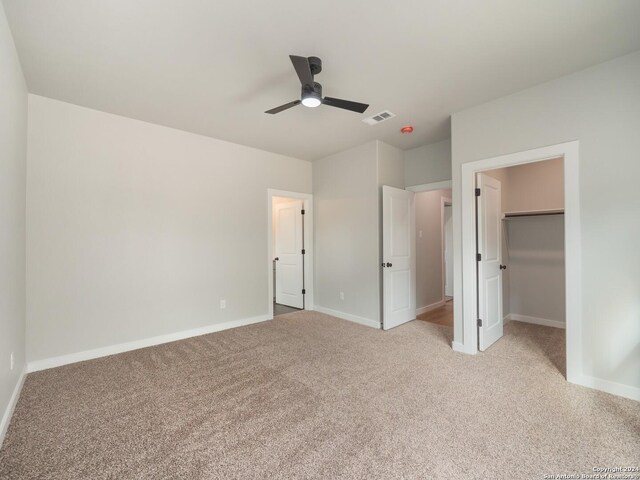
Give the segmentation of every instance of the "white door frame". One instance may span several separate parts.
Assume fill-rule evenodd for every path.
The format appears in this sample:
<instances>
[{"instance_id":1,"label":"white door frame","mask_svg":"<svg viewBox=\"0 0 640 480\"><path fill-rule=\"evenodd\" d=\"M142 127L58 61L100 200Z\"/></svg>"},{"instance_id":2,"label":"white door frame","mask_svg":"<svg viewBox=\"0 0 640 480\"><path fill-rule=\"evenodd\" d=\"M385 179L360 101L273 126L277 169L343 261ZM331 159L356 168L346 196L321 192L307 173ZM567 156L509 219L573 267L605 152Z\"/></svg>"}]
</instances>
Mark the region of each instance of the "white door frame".
<instances>
[{"instance_id":1,"label":"white door frame","mask_svg":"<svg viewBox=\"0 0 640 480\"><path fill-rule=\"evenodd\" d=\"M272 233L273 211L273 197L283 197L299 199L303 201L305 213L304 224L304 243L305 253L303 261L304 262L305 310L314 310L314 285L313 258L314 252L313 237L313 198L312 194L294 192L272 189L267 189L267 219L268 231L267 254L268 300L268 311L270 319L274 318L273 305L273 242Z\"/></svg>"},{"instance_id":2,"label":"white door frame","mask_svg":"<svg viewBox=\"0 0 640 480\"><path fill-rule=\"evenodd\" d=\"M412 191L416 193L445 189L452 189L452 180L446 180L444 181L435 182L406 187L405 190Z\"/></svg>"},{"instance_id":3,"label":"white door frame","mask_svg":"<svg viewBox=\"0 0 640 480\"><path fill-rule=\"evenodd\" d=\"M569 142L461 164L462 285L462 296L454 292L454 308L463 314L453 318L457 325L461 322L463 335L462 350L468 354L476 354L478 350L476 299L477 285L476 273L475 204L475 174L483 171L563 157L564 169L565 280L566 290L566 377L569 382L580 383L582 375L582 336L581 313L582 294L581 287L581 247L579 173L579 141ZM453 348L458 350L459 346L454 342ZM460 262L459 256L453 261Z\"/></svg>"}]
</instances>

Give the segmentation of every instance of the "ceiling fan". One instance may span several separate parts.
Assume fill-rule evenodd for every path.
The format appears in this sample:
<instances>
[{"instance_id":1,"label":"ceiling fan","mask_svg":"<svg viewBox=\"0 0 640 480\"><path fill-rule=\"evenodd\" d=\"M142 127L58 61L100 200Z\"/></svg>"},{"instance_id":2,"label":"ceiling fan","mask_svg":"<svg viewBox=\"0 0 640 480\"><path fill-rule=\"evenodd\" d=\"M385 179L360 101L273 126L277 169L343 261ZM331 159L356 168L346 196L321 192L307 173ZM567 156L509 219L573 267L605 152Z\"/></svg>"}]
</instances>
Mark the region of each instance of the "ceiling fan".
<instances>
[{"instance_id":1,"label":"ceiling fan","mask_svg":"<svg viewBox=\"0 0 640 480\"><path fill-rule=\"evenodd\" d=\"M301 94L301 99L293 101L264 112L270 114L275 114L301 104L307 107L313 108L322 104L356 112L362 113L367 109L369 105L356 102L329 97L322 97L322 85L314 81L314 76L320 73L322 69L322 63L320 58L316 57L305 57L290 55L290 58L302 85Z\"/></svg>"}]
</instances>

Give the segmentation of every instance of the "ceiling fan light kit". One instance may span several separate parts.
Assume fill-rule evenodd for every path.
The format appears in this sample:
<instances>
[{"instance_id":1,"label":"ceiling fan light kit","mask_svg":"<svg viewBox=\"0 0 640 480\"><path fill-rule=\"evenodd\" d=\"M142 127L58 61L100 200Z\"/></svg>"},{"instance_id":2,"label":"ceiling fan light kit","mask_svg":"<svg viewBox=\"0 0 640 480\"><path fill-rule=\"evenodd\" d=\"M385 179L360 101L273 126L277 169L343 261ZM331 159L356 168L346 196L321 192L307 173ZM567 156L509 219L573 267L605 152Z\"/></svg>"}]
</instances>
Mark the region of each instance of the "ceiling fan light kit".
<instances>
[{"instance_id":1,"label":"ceiling fan light kit","mask_svg":"<svg viewBox=\"0 0 640 480\"><path fill-rule=\"evenodd\" d=\"M315 108L322 104L359 113L364 113L369 105L330 97L322 97L322 85L314 81L314 76L318 74L322 71L322 62L320 58L316 57L305 57L289 55L292 63L301 83L301 99L290 102L266 111L265 113L272 114L276 114L300 104L310 108Z\"/></svg>"},{"instance_id":2,"label":"ceiling fan light kit","mask_svg":"<svg viewBox=\"0 0 640 480\"><path fill-rule=\"evenodd\" d=\"M302 85L301 96L301 101L303 105L307 107L314 108L318 106L322 103L322 86L318 83L314 82L313 87L306 85Z\"/></svg>"}]
</instances>

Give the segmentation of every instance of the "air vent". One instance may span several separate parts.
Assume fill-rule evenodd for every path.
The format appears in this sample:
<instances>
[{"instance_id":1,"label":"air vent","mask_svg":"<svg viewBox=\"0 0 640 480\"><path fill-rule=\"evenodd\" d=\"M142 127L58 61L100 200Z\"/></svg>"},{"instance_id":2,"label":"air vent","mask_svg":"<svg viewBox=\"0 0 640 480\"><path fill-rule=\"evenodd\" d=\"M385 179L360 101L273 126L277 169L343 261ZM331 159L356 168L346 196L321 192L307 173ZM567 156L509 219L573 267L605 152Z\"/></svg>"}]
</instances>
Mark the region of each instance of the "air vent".
<instances>
[{"instance_id":1,"label":"air vent","mask_svg":"<svg viewBox=\"0 0 640 480\"><path fill-rule=\"evenodd\" d=\"M376 114L370 117L363 119L363 123L364 122L370 125L375 125L382 122L387 120L396 116L396 115L389 111L383 111L381 112Z\"/></svg>"}]
</instances>

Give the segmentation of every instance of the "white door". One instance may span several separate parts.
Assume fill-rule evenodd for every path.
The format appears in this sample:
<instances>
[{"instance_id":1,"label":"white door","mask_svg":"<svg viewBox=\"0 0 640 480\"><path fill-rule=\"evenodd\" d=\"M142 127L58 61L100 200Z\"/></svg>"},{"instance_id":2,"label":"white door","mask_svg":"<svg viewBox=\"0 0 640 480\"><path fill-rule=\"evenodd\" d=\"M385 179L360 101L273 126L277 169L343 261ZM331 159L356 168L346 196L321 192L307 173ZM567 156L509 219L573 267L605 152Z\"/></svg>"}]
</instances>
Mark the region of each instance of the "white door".
<instances>
[{"instance_id":1,"label":"white door","mask_svg":"<svg viewBox=\"0 0 640 480\"><path fill-rule=\"evenodd\" d=\"M501 182L485 174L478 174L477 183L480 193L476 198L477 202L477 238L479 258L477 262L478 268L478 287L479 349L484 351L503 335L502 290L501 262L502 258L501 245L502 218L501 195Z\"/></svg>"},{"instance_id":2,"label":"white door","mask_svg":"<svg viewBox=\"0 0 640 480\"><path fill-rule=\"evenodd\" d=\"M275 204L275 227L274 244L276 276L276 303L297 308L303 308L303 256L302 252L303 246L303 217L302 213L303 205L302 201L295 200L290 202Z\"/></svg>"},{"instance_id":3,"label":"white door","mask_svg":"<svg viewBox=\"0 0 640 480\"><path fill-rule=\"evenodd\" d=\"M416 314L415 299L415 216L414 193L408 191L387 186L383 186L383 219L382 223L383 241L382 257L383 283L383 329L387 330L414 319Z\"/></svg>"},{"instance_id":4,"label":"white door","mask_svg":"<svg viewBox=\"0 0 640 480\"><path fill-rule=\"evenodd\" d=\"M445 274L445 294L448 298L453 296L453 233L452 210L452 206L447 204L444 208L444 252Z\"/></svg>"}]
</instances>

